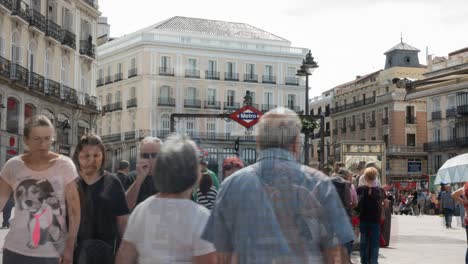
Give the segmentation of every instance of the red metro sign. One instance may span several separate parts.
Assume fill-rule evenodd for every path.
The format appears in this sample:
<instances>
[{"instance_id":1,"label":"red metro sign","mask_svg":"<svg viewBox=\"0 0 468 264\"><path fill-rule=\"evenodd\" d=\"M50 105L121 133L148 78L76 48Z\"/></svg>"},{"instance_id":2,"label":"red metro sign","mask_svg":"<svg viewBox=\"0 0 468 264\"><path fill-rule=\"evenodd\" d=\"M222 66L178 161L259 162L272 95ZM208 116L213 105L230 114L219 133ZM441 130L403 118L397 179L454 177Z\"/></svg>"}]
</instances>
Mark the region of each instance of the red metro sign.
<instances>
[{"instance_id":1,"label":"red metro sign","mask_svg":"<svg viewBox=\"0 0 468 264\"><path fill-rule=\"evenodd\" d=\"M259 120L262 115L262 112L251 106L244 106L230 115L230 118L243 126L247 128L249 128L253 126L258 123Z\"/></svg>"}]
</instances>

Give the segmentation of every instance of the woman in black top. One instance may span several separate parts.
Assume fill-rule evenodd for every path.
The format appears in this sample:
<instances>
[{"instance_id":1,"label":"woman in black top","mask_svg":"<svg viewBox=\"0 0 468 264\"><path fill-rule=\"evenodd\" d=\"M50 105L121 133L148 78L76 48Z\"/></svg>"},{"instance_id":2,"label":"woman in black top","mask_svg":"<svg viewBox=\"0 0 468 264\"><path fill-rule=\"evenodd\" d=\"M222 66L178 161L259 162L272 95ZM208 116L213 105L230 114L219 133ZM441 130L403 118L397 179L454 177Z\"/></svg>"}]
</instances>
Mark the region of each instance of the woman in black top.
<instances>
[{"instance_id":1,"label":"woman in black top","mask_svg":"<svg viewBox=\"0 0 468 264\"><path fill-rule=\"evenodd\" d=\"M105 149L100 137L94 134L89 134L83 136L78 144L73 158L79 171L80 179L78 183L78 187L80 192L81 208L81 221L77 239L77 251L74 255L78 258L85 259L85 263L98 263L103 264L112 263L120 242L121 237L124 233L129 213L129 209L126 200L124 190L122 185L117 177L103 170L105 162Z\"/></svg>"}]
</instances>

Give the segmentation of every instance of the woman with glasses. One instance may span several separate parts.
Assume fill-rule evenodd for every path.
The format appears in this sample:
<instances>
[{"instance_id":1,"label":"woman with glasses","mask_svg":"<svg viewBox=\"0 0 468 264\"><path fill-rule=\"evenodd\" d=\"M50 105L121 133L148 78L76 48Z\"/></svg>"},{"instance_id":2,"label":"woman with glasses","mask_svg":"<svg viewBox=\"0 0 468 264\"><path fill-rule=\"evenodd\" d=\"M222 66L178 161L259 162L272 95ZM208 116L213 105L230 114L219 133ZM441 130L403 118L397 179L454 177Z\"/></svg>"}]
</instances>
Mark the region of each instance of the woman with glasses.
<instances>
[{"instance_id":1,"label":"woman with glasses","mask_svg":"<svg viewBox=\"0 0 468 264\"><path fill-rule=\"evenodd\" d=\"M5 240L3 252L3 264L27 263L34 264L71 264L73 260L73 254L80 218L80 205L76 182L78 175L75 167L71 159L50 151L54 138L55 131L51 122L47 117L41 115L31 117L24 125L24 141L29 153L17 156L7 161L0 174L0 208L3 208L12 193L16 204L15 215Z\"/></svg>"},{"instance_id":2,"label":"woman with glasses","mask_svg":"<svg viewBox=\"0 0 468 264\"><path fill-rule=\"evenodd\" d=\"M120 181L116 176L104 171L105 159L105 148L100 137L94 134L88 134L81 137L74 154L73 159L77 166L80 177L78 184L82 206L81 215L81 222L78 235L77 244L78 246L76 256L76 263L98 263L102 264L113 263L113 259L120 242L121 237L124 233L129 212L123 187Z\"/></svg>"},{"instance_id":3,"label":"woman with glasses","mask_svg":"<svg viewBox=\"0 0 468 264\"><path fill-rule=\"evenodd\" d=\"M216 263L216 258L214 245L200 238L210 214L207 209L193 202L189 199L195 184L200 176L199 164L196 153L196 146L194 142L183 137L170 136L165 142L157 156L156 165L152 174L155 185L159 193L150 197L138 205L131 214L123 240L116 259L116 264L138 263L142 264L151 263L185 263L208 264Z\"/></svg>"}]
</instances>

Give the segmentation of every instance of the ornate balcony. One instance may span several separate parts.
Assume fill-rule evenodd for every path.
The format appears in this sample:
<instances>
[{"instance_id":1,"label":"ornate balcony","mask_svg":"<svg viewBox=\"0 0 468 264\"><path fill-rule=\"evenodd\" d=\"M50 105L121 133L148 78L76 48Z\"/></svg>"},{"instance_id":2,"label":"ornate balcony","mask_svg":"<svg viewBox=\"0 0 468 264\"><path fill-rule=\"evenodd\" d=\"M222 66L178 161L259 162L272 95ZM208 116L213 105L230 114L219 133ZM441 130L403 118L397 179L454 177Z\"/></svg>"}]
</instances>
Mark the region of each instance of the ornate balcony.
<instances>
[{"instance_id":1,"label":"ornate balcony","mask_svg":"<svg viewBox=\"0 0 468 264\"><path fill-rule=\"evenodd\" d=\"M295 77L285 77L285 84L287 85L291 85L298 86L299 84L299 78Z\"/></svg>"},{"instance_id":2,"label":"ornate balcony","mask_svg":"<svg viewBox=\"0 0 468 264\"><path fill-rule=\"evenodd\" d=\"M424 151L438 151L446 149L459 148L468 147L468 137L461 137L459 138L455 138L447 140L430 142L424 144Z\"/></svg>"},{"instance_id":3,"label":"ornate balcony","mask_svg":"<svg viewBox=\"0 0 468 264\"><path fill-rule=\"evenodd\" d=\"M32 72L30 72L30 76L29 85L33 91L39 92L40 93L44 93L44 81L45 81L44 77L36 73Z\"/></svg>"},{"instance_id":4,"label":"ornate balcony","mask_svg":"<svg viewBox=\"0 0 468 264\"><path fill-rule=\"evenodd\" d=\"M159 70L159 75L164 76L172 76L176 75L174 73L174 68L162 67L160 67Z\"/></svg>"},{"instance_id":5,"label":"ornate balcony","mask_svg":"<svg viewBox=\"0 0 468 264\"><path fill-rule=\"evenodd\" d=\"M224 109L239 109L240 107L240 103L230 102L224 102Z\"/></svg>"},{"instance_id":6,"label":"ornate balcony","mask_svg":"<svg viewBox=\"0 0 468 264\"><path fill-rule=\"evenodd\" d=\"M28 86L28 70L24 67L20 66L19 64L13 63L11 64L10 73L10 78L20 84L24 86Z\"/></svg>"},{"instance_id":7,"label":"ornate balcony","mask_svg":"<svg viewBox=\"0 0 468 264\"><path fill-rule=\"evenodd\" d=\"M128 78L131 78L137 76L138 74L137 68L133 68L133 69L128 70Z\"/></svg>"},{"instance_id":8,"label":"ornate balcony","mask_svg":"<svg viewBox=\"0 0 468 264\"><path fill-rule=\"evenodd\" d=\"M47 20L47 26L46 35L61 43L63 40L63 33L59 25L58 25L54 22L51 20Z\"/></svg>"},{"instance_id":9,"label":"ornate balcony","mask_svg":"<svg viewBox=\"0 0 468 264\"><path fill-rule=\"evenodd\" d=\"M105 84L104 78L99 78L97 81L97 87L102 86Z\"/></svg>"},{"instance_id":10,"label":"ornate balcony","mask_svg":"<svg viewBox=\"0 0 468 264\"><path fill-rule=\"evenodd\" d=\"M220 103L219 101L215 101L207 100L208 101L204 101L204 108L207 109L221 109Z\"/></svg>"},{"instance_id":11,"label":"ornate balcony","mask_svg":"<svg viewBox=\"0 0 468 264\"><path fill-rule=\"evenodd\" d=\"M123 76L123 74L122 73L118 73L114 75L114 82L118 82L118 81L122 80Z\"/></svg>"},{"instance_id":12,"label":"ornate balcony","mask_svg":"<svg viewBox=\"0 0 468 264\"><path fill-rule=\"evenodd\" d=\"M165 106L174 107L175 105L175 98L172 98L169 97L165 98L158 98L158 106Z\"/></svg>"},{"instance_id":13,"label":"ornate balcony","mask_svg":"<svg viewBox=\"0 0 468 264\"><path fill-rule=\"evenodd\" d=\"M128 131L130 132L125 132L124 137L125 140L132 140L137 139L136 136L136 131Z\"/></svg>"},{"instance_id":14,"label":"ornate balcony","mask_svg":"<svg viewBox=\"0 0 468 264\"><path fill-rule=\"evenodd\" d=\"M244 82L252 82L257 83L258 81L258 75L254 74L244 74Z\"/></svg>"},{"instance_id":15,"label":"ornate balcony","mask_svg":"<svg viewBox=\"0 0 468 264\"><path fill-rule=\"evenodd\" d=\"M239 81L239 75L238 73L230 72L225 72L225 76L224 80L227 81Z\"/></svg>"},{"instance_id":16,"label":"ornate balcony","mask_svg":"<svg viewBox=\"0 0 468 264\"><path fill-rule=\"evenodd\" d=\"M112 111L119 111L123 109L122 104L122 102L116 102L112 104Z\"/></svg>"},{"instance_id":17,"label":"ornate balcony","mask_svg":"<svg viewBox=\"0 0 468 264\"><path fill-rule=\"evenodd\" d=\"M8 10L10 10L11 12L12 6L12 0L0 0L0 5L1 5Z\"/></svg>"},{"instance_id":18,"label":"ornate balcony","mask_svg":"<svg viewBox=\"0 0 468 264\"><path fill-rule=\"evenodd\" d=\"M32 26L36 28L45 33L46 33L47 30L46 21L45 17L38 11L34 9L30 9L30 12L29 21L31 25Z\"/></svg>"},{"instance_id":19,"label":"ornate balcony","mask_svg":"<svg viewBox=\"0 0 468 264\"><path fill-rule=\"evenodd\" d=\"M60 83L54 81L49 79L46 79L45 81L45 85L44 94L51 97L58 99L61 99L61 92L60 94L61 88Z\"/></svg>"},{"instance_id":20,"label":"ornate balcony","mask_svg":"<svg viewBox=\"0 0 468 264\"><path fill-rule=\"evenodd\" d=\"M11 62L5 58L4 58L0 56L0 76L7 77L5 78L10 78L10 76Z\"/></svg>"},{"instance_id":21,"label":"ornate balcony","mask_svg":"<svg viewBox=\"0 0 468 264\"><path fill-rule=\"evenodd\" d=\"M19 17L26 22L29 22L29 14L28 16L29 5L28 5L24 2L20 0L13 0L12 3L12 16L17 16Z\"/></svg>"},{"instance_id":22,"label":"ornate balcony","mask_svg":"<svg viewBox=\"0 0 468 264\"><path fill-rule=\"evenodd\" d=\"M137 98L133 98L128 100L127 101L127 109L136 107L138 106L137 102Z\"/></svg>"},{"instance_id":23,"label":"ornate balcony","mask_svg":"<svg viewBox=\"0 0 468 264\"><path fill-rule=\"evenodd\" d=\"M455 108L450 108L452 109L447 109L446 112L446 118L449 118L456 117L457 113L457 109Z\"/></svg>"},{"instance_id":24,"label":"ornate balcony","mask_svg":"<svg viewBox=\"0 0 468 264\"><path fill-rule=\"evenodd\" d=\"M262 78L262 82L265 83L272 84L276 84L276 76L270 75L263 75Z\"/></svg>"},{"instance_id":25,"label":"ornate balcony","mask_svg":"<svg viewBox=\"0 0 468 264\"><path fill-rule=\"evenodd\" d=\"M184 107L187 108L201 108L201 100L191 99L185 99L184 102Z\"/></svg>"},{"instance_id":26,"label":"ornate balcony","mask_svg":"<svg viewBox=\"0 0 468 264\"><path fill-rule=\"evenodd\" d=\"M262 104L261 109L262 112L267 112L271 110L276 108L277 106L278 105L268 104Z\"/></svg>"},{"instance_id":27,"label":"ornate balcony","mask_svg":"<svg viewBox=\"0 0 468 264\"><path fill-rule=\"evenodd\" d=\"M190 78L200 78L200 71L198 70L185 70L185 77Z\"/></svg>"},{"instance_id":28,"label":"ornate balcony","mask_svg":"<svg viewBox=\"0 0 468 264\"><path fill-rule=\"evenodd\" d=\"M442 112L440 111L435 111L431 113L432 120L438 120L442 119Z\"/></svg>"},{"instance_id":29,"label":"ornate balcony","mask_svg":"<svg viewBox=\"0 0 468 264\"><path fill-rule=\"evenodd\" d=\"M106 85L109 84L113 82L113 77L111 76L106 76L105 79L105 83Z\"/></svg>"},{"instance_id":30,"label":"ornate balcony","mask_svg":"<svg viewBox=\"0 0 468 264\"><path fill-rule=\"evenodd\" d=\"M87 56L91 58L95 59L95 45L94 45L87 40L80 40L80 54L83 55Z\"/></svg>"},{"instance_id":31,"label":"ornate balcony","mask_svg":"<svg viewBox=\"0 0 468 264\"><path fill-rule=\"evenodd\" d=\"M215 80L219 80L220 78L220 73L216 71L205 71L205 79Z\"/></svg>"},{"instance_id":32,"label":"ornate balcony","mask_svg":"<svg viewBox=\"0 0 468 264\"><path fill-rule=\"evenodd\" d=\"M62 44L67 46L73 49L76 49L76 38L75 34L66 29L62 29L62 31L63 39Z\"/></svg>"},{"instance_id":33,"label":"ornate balcony","mask_svg":"<svg viewBox=\"0 0 468 264\"><path fill-rule=\"evenodd\" d=\"M67 86L62 84L61 87L61 93L60 95L61 99L65 101L71 103L76 104L78 103L78 99L76 90Z\"/></svg>"}]
</instances>

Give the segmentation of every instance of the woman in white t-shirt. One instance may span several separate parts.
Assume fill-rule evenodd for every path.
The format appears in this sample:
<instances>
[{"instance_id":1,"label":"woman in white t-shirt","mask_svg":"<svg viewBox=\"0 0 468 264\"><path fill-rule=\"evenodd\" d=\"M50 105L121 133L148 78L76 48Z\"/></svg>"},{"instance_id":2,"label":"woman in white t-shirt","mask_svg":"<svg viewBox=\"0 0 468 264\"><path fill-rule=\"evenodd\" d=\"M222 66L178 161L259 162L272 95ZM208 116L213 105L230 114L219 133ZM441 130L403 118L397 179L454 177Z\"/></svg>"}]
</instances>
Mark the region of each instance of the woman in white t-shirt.
<instances>
[{"instance_id":1,"label":"woman in white t-shirt","mask_svg":"<svg viewBox=\"0 0 468 264\"><path fill-rule=\"evenodd\" d=\"M0 174L0 210L13 192L15 201L15 215L5 240L3 255L3 264L9 264L25 263L32 264L72 264L73 252L80 219L80 206L78 193L75 181L78 176L75 166L70 158L49 151L54 139L54 128L48 117L42 116L32 116L24 125L24 142L28 148L28 153L13 158L7 161Z\"/></svg>"},{"instance_id":2,"label":"woman in white t-shirt","mask_svg":"<svg viewBox=\"0 0 468 264\"><path fill-rule=\"evenodd\" d=\"M185 263L208 264L216 263L215 247L211 243L200 238L209 217L209 210L190 200L191 193L200 176L199 166L196 151L196 146L194 142L184 137L172 136L166 140L157 156L156 165L152 174L157 189L159 193L147 199L136 207L130 216L124 236L116 260L117 264L137 263L142 264L164 263L179 264ZM147 174L148 167L143 166L136 168Z\"/></svg>"}]
</instances>

